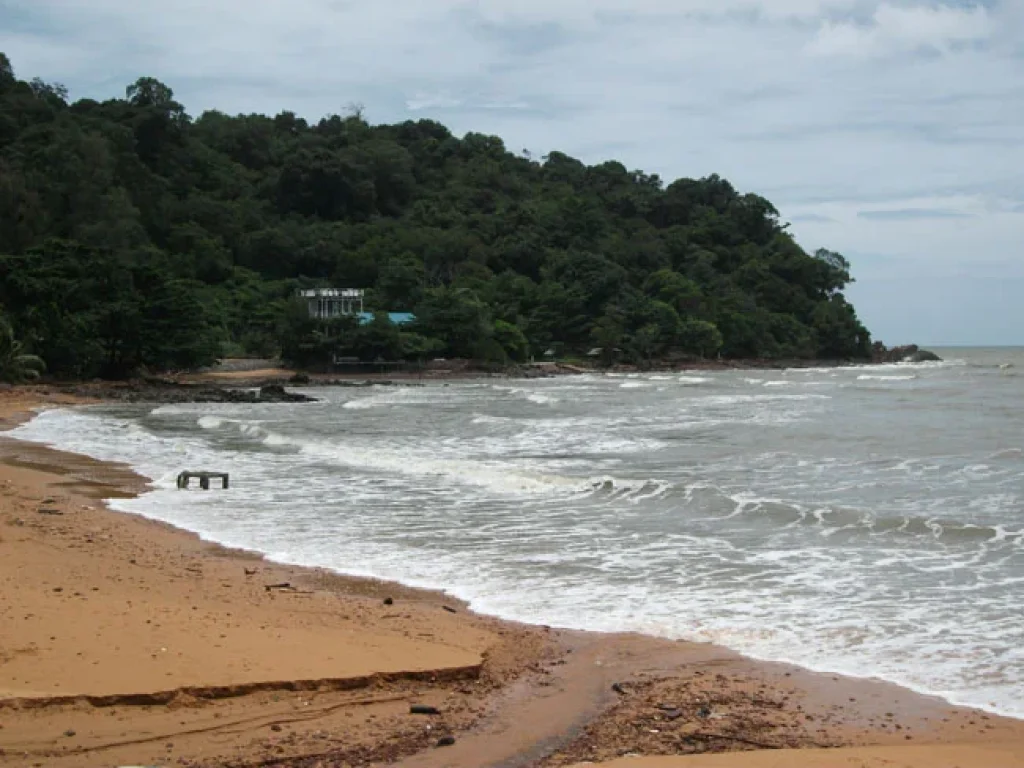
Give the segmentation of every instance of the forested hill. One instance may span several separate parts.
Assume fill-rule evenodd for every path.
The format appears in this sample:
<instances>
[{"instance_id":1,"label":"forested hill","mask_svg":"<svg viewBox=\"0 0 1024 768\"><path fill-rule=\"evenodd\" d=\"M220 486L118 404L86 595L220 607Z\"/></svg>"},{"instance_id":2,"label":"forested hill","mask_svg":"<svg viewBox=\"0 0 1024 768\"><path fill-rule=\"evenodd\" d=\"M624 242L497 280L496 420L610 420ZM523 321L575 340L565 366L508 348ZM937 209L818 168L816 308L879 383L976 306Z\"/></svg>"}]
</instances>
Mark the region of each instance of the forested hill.
<instances>
[{"instance_id":1,"label":"forested hill","mask_svg":"<svg viewBox=\"0 0 1024 768\"><path fill-rule=\"evenodd\" d=\"M87 377L201 365L225 354L282 354L298 364L314 364L336 354L378 358L469 357L494 362L540 356L550 349L569 356L597 348L639 364L688 356L857 359L869 355L870 338L841 292L850 279L847 260L828 250L809 255L792 239L771 203L755 194L740 194L722 177L664 182L613 161L590 167L558 151L539 158L507 150L499 138L472 133L459 139L433 120L372 126L356 112L310 123L294 114L229 116L213 110L193 119L163 83L145 77L127 88L126 99L70 102L64 87L19 79L0 53L0 309L27 351L41 356L54 376ZM367 310L415 312L413 324L395 328L383 317L361 327L352 319L319 326L295 298L297 289L314 286L367 289Z\"/></svg>"}]
</instances>

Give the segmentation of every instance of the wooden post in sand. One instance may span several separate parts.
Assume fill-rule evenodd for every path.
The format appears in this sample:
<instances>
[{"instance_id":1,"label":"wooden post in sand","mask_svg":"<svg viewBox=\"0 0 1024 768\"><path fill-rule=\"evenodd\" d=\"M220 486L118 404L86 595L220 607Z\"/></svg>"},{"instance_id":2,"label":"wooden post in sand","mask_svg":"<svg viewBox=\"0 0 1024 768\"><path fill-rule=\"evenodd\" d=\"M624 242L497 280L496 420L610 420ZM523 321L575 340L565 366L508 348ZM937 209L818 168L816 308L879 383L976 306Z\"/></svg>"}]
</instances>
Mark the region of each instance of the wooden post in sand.
<instances>
[{"instance_id":1,"label":"wooden post in sand","mask_svg":"<svg viewBox=\"0 0 1024 768\"><path fill-rule=\"evenodd\" d=\"M207 472L198 472L182 471L177 478L177 485L178 489L187 489L192 478L199 479L201 489L206 490L210 490L210 479L220 479L222 484L222 489L229 489L229 473Z\"/></svg>"}]
</instances>

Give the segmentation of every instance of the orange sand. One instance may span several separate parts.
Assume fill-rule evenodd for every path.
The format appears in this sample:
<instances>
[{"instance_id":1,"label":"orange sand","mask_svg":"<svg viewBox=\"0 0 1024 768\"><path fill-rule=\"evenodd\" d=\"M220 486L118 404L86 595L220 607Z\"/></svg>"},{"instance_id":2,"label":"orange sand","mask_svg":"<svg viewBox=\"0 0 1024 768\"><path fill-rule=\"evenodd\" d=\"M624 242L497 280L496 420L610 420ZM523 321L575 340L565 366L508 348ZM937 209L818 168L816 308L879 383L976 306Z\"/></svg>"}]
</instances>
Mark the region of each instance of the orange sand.
<instances>
[{"instance_id":1,"label":"orange sand","mask_svg":"<svg viewBox=\"0 0 1024 768\"><path fill-rule=\"evenodd\" d=\"M666 758L627 758L602 764L602 768L1024 768L1024 743L1019 742L1008 744L948 745L916 747L882 747L827 750L785 750L751 753L738 753Z\"/></svg>"}]
</instances>

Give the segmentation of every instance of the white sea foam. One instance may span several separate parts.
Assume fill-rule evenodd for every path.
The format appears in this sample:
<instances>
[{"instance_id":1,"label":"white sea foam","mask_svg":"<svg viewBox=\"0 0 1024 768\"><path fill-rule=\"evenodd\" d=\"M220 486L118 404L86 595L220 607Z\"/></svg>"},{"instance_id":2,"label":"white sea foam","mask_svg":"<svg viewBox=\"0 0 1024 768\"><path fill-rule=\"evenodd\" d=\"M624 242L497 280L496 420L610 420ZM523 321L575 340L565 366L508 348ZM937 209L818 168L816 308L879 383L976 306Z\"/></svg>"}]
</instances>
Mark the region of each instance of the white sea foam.
<instances>
[{"instance_id":1,"label":"white sea foam","mask_svg":"<svg viewBox=\"0 0 1024 768\"><path fill-rule=\"evenodd\" d=\"M915 380L919 377L913 374L909 375L883 375L863 374L856 377L860 381L906 381Z\"/></svg>"},{"instance_id":2,"label":"white sea foam","mask_svg":"<svg viewBox=\"0 0 1024 768\"><path fill-rule=\"evenodd\" d=\"M540 393L531 393L525 397L529 401L538 404L550 404L557 403L558 399L546 394Z\"/></svg>"}]
</instances>

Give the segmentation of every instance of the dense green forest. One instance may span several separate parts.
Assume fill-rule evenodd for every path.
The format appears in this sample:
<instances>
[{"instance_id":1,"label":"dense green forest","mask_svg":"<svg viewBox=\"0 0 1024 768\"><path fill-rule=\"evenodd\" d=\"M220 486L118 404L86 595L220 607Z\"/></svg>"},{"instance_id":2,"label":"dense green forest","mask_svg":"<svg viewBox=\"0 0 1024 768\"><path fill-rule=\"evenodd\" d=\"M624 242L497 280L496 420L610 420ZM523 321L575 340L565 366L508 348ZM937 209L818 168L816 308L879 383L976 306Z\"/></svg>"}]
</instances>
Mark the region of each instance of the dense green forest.
<instances>
[{"instance_id":1,"label":"dense green forest","mask_svg":"<svg viewBox=\"0 0 1024 768\"><path fill-rule=\"evenodd\" d=\"M719 176L670 183L611 161L591 167L555 150L542 158L508 151L498 137L471 133L459 139L433 120L371 126L357 110L311 123L294 114L229 116L212 110L192 119L167 86L148 77L128 86L125 99L69 101L66 88L39 80L19 81L7 57L0 53L0 319L11 326L21 354L42 357L50 374L59 377L126 376L138 371L194 368L226 355L281 355L295 364L313 366L339 355L392 360L446 356L500 363L546 354L579 355L597 347L634 364L707 356L739 358L863 358L869 354L870 337L841 291L850 280L848 261L834 251L805 252L792 238L770 201L739 192ZM296 290L316 286L367 289L367 308L382 314L366 325L346 317L326 324L310 320ZM414 323L396 328L384 311L414 311Z\"/></svg>"}]
</instances>

